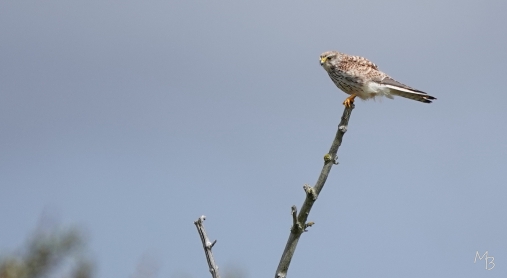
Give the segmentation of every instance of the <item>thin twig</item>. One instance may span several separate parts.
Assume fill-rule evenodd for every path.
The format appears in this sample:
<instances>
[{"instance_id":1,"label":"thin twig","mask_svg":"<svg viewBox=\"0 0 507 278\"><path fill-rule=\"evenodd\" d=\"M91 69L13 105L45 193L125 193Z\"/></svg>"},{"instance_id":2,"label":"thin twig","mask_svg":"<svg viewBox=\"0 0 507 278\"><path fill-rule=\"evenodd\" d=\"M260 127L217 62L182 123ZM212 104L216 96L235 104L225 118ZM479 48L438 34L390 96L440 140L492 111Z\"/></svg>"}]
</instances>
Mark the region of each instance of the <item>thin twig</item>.
<instances>
[{"instance_id":1,"label":"thin twig","mask_svg":"<svg viewBox=\"0 0 507 278\"><path fill-rule=\"evenodd\" d=\"M206 257L211 275L212 275L212 278L220 278L219 271L218 272L219 269L214 260L212 252L212 247L216 244L216 240L212 242L211 243L205 231L203 223L206 217L203 215L197 219L194 223L196 226L201 239Z\"/></svg>"},{"instance_id":2,"label":"thin twig","mask_svg":"<svg viewBox=\"0 0 507 278\"><path fill-rule=\"evenodd\" d=\"M292 207L293 223L290 235L283 253L280 262L276 271L275 278L285 278L292 258L301 235L306 229L314 224L313 222L306 222L312 207L323 187L326 181L330 171L333 165L337 165L337 151L341 144L343 136L347 130L349 119L354 106L353 104L351 107L345 107L335 138L329 151L324 157L324 165L317 181L314 187L305 184L304 189L306 193L306 198L296 219L295 214L298 212L295 206Z\"/></svg>"}]
</instances>

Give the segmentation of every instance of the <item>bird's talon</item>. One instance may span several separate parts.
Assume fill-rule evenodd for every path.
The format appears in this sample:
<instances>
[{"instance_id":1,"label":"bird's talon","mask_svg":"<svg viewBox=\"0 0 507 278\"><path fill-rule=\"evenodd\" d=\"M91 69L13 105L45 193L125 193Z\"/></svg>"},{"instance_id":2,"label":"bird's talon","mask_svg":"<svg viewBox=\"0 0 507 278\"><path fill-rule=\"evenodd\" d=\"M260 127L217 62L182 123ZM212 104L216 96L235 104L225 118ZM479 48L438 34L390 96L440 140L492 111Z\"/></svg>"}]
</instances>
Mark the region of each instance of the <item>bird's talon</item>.
<instances>
[{"instance_id":1,"label":"bird's talon","mask_svg":"<svg viewBox=\"0 0 507 278\"><path fill-rule=\"evenodd\" d=\"M353 106L355 97L356 97L356 95L352 95L346 99L345 100L343 103L343 105L347 108L351 108Z\"/></svg>"}]
</instances>

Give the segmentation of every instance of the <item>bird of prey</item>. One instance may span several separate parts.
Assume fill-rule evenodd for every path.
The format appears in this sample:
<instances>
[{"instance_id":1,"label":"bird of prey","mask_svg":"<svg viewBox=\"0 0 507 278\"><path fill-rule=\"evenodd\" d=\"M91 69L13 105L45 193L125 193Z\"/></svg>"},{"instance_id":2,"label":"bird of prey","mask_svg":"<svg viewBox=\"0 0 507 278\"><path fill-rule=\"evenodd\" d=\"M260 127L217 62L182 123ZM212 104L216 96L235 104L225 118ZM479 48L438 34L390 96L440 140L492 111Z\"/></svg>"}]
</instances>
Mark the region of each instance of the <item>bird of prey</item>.
<instances>
[{"instance_id":1,"label":"bird of prey","mask_svg":"<svg viewBox=\"0 0 507 278\"><path fill-rule=\"evenodd\" d=\"M356 96L364 100L373 99L384 96L391 99L395 96L399 96L425 103L431 103L435 98L422 91L415 89L396 81L383 72L378 69L377 65L362 57L349 55L335 51L328 51L320 54L320 64L326 71L336 86L346 93L350 95L343 103L346 107L351 107Z\"/></svg>"}]
</instances>

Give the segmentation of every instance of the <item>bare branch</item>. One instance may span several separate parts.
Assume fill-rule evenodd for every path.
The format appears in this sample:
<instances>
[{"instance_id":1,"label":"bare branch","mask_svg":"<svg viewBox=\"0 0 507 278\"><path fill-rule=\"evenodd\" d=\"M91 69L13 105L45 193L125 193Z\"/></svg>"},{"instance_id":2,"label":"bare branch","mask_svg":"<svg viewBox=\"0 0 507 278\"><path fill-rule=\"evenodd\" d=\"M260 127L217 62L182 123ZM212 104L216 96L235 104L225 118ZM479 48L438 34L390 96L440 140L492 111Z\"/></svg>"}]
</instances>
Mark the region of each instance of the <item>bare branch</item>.
<instances>
[{"instance_id":1,"label":"bare branch","mask_svg":"<svg viewBox=\"0 0 507 278\"><path fill-rule=\"evenodd\" d=\"M205 231L203 223L206 217L203 215L197 219L194 223L196 226L201 239L206 257L208 264L210 272L213 278L220 278L219 271L218 272L219 269L214 260L212 252L212 248L215 244L218 241L216 240L212 242L211 243Z\"/></svg>"},{"instance_id":2,"label":"bare branch","mask_svg":"<svg viewBox=\"0 0 507 278\"><path fill-rule=\"evenodd\" d=\"M295 210L295 206L292 207L293 219L293 224L290 235L275 274L275 278L284 278L287 276L287 272L301 234L306 231L306 228L312 226L315 222L306 222L312 207L323 187L333 165L337 165L337 153L342 141L343 136L347 130L348 123L351 113L354 108L353 103L351 107L345 107L335 138L329 151L324 157L324 165L317 181L314 187L307 185L304 186L306 197L297 217L295 217L296 212Z\"/></svg>"}]
</instances>

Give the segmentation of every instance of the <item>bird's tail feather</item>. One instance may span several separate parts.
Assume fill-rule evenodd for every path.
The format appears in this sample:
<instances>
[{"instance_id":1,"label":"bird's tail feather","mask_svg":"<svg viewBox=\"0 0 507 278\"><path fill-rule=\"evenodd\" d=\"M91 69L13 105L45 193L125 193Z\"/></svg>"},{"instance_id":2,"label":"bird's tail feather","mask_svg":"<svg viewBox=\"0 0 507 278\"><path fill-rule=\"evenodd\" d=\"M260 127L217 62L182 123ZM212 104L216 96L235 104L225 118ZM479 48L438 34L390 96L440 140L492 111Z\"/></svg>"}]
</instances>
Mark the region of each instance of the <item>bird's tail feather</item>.
<instances>
[{"instance_id":1,"label":"bird's tail feather","mask_svg":"<svg viewBox=\"0 0 507 278\"><path fill-rule=\"evenodd\" d=\"M425 103L432 103L432 100L435 100L436 98L425 93L421 91L408 89L407 88L397 87L399 86L385 85L390 88L391 94L418 101Z\"/></svg>"},{"instance_id":2,"label":"bird's tail feather","mask_svg":"<svg viewBox=\"0 0 507 278\"><path fill-rule=\"evenodd\" d=\"M395 80L389 77L384 77L379 83L389 88L392 95L396 95L410 99L411 99L425 103L430 103L437 98L431 96L424 92L410 87Z\"/></svg>"}]
</instances>

